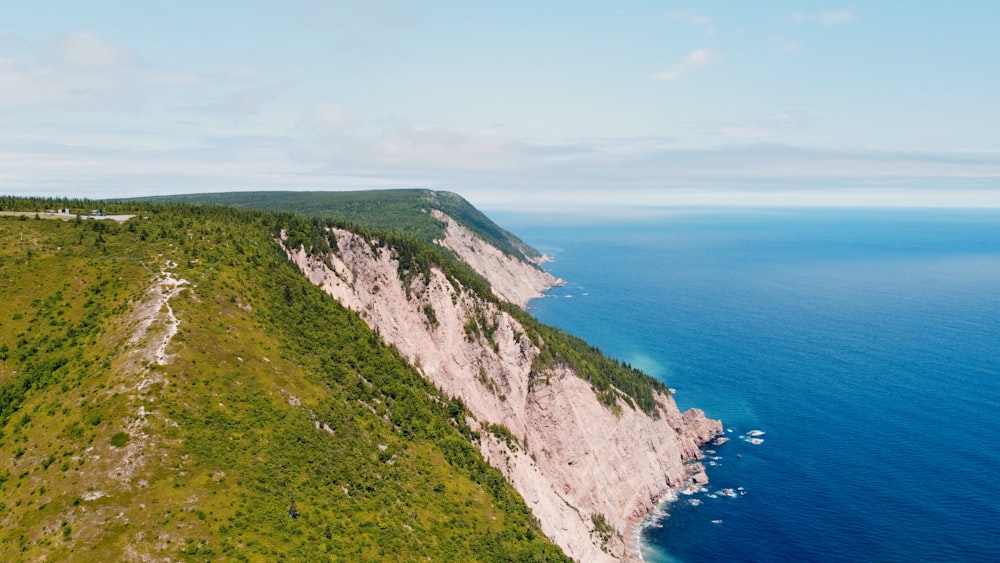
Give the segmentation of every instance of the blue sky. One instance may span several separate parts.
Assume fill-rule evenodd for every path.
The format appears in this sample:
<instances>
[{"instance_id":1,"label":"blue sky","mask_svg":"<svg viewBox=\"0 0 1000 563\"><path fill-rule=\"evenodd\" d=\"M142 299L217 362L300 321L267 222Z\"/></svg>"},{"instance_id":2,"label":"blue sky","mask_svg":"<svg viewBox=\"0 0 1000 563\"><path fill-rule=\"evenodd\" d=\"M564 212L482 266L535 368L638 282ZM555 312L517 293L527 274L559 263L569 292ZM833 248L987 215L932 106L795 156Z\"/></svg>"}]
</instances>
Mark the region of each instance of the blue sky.
<instances>
[{"instance_id":1,"label":"blue sky","mask_svg":"<svg viewBox=\"0 0 1000 563\"><path fill-rule=\"evenodd\" d=\"M339 189L385 187L425 187L454 190L485 208L556 209L580 206L734 205L943 206L1000 207L1000 38L1000 4L980 1L844 3L808 2L434 2L370 1L64 2L4 2L0 40L0 193L108 197L248 189Z\"/></svg>"}]
</instances>

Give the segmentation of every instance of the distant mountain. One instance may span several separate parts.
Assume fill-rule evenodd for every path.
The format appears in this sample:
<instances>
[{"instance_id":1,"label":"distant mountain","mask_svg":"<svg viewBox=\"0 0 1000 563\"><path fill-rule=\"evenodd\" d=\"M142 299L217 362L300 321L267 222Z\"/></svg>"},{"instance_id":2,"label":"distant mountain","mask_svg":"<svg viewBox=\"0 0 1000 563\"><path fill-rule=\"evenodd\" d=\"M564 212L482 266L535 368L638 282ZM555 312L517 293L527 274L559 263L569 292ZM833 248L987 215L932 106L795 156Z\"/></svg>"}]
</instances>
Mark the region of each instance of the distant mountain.
<instances>
[{"instance_id":1,"label":"distant mountain","mask_svg":"<svg viewBox=\"0 0 1000 563\"><path fill-rule=\"evenodd\" d=\"M188 203L0 199L0 405L0 558L5 560L408 559L489 560L628 559L626 527L654 507L662 493L700 478L697 446L720 429L694 410L681 415L662 384L560 331L540 324L517 305L555 281L530 262L531 249L507 253L444 210L477 217L458 196L429 192L391 192L381 208L373 192L354 196L368 203L352 219L311 208L288 212ZM439 234L404 235L406 224L441 230ZM506 233L487 219L476 224L496 238ZM278 208L290 206L277 191L263 198ZM393 231L378 230L367 220L395 222ZM37 214L50 209L70 210L65 214Z\"/></svg>"}]
</instances>

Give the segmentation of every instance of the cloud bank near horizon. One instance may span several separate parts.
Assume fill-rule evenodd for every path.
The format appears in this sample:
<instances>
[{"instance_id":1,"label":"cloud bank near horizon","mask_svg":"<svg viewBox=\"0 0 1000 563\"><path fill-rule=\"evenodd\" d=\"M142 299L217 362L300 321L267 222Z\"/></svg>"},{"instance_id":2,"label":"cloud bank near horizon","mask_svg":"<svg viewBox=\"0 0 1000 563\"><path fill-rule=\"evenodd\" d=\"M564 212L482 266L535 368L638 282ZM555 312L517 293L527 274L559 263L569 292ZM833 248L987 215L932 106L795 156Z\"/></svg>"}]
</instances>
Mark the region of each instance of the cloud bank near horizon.
<instances>
[{"instance_id":1,"label":"cloud bank near horizon","mask_svg":"<svg viewBox=\"0 0 1000 563\"><path fill-rule=\"evenodd\" d=\"M944 14L928 14L898 22L890 11L829 8L806 13L780 3L771 13L745 11L735 2L710 13L661 9L657 3L633 2L609 13L590 6L569 14L555 6L535 11L525 25L526 6L485 14L457 5L417 10L389 3L372 8L301 1L285 5L261 1L238 15L182 2L165 10L156 26L141 8L112 11L102 3L57 21L38 8L17 6L0 29L0 193L100 198L253 189L314 190L414 187L454 190L483 205L508 208L627 205L791 205L1000 207L1000 146L994 133L1000 121L993 109L1000 82L982 70L993 60ZM894 52L882 48L892 24L912 33L931 25L954 39L933 56L958 63L924 72L936 60L899 44ZM202 11L195 23L184 11Z\"/></svg>"}]
</instances>

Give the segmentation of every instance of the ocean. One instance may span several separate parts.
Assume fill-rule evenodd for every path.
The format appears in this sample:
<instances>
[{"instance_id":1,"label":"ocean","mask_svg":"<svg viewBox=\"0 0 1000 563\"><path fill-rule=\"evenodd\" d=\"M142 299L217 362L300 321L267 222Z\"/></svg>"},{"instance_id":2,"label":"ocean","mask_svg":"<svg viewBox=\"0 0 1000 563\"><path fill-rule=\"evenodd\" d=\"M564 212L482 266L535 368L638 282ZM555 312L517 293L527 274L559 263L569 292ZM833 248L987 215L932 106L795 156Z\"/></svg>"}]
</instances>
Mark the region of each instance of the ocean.
<instances>
[{"instance_id":1,"label":"ocean","mask_svg":"<svg viewBox=\"0 0 1000 563\"><path fill-rule=\"evenodd\" d=\"M586 339L610 355L634 364L670 386L681 409L697 406L724 423L728 443L705 451L709 487L668 504L642 531L642 550L646 561L1000 561L1000 211L919 210L736 210L680 209L616 218L494 213L498 222L555 260L545 267L568 283L529 303L535 317Z\"/></svg>"}]
</instances>

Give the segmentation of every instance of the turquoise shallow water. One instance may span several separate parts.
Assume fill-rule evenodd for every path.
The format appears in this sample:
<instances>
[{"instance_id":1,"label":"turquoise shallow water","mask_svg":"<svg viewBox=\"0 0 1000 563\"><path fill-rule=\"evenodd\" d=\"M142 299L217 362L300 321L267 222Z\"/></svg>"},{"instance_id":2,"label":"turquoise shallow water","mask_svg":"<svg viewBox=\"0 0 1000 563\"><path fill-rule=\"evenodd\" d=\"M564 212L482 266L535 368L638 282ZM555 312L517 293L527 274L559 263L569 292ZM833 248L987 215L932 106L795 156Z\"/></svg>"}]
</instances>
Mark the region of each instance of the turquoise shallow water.
<instances>
[{"instance_id":1,"label":"turquoise shallow water","mask_svg":"<svg viewBox=\"0 0 1000 563\"><path fill-rule=\"evenodd\" d=\"M1000 561L1000 276L1000 213L968 211L919 211L689 210L628 220L494 214L500 223L555 259L546 267L568 284L531 303L537 318L583 337L609 354L642 368L675 389L681 408L697 406L723 421L732 440L706 456L711 483L706 491L681 498L644 532L644 553L648 561ZM751 429L764 432L758 445L744 441ZM717 493L726 487L738 491L735 499Z\"/></svg>"}]
</instances>

